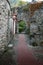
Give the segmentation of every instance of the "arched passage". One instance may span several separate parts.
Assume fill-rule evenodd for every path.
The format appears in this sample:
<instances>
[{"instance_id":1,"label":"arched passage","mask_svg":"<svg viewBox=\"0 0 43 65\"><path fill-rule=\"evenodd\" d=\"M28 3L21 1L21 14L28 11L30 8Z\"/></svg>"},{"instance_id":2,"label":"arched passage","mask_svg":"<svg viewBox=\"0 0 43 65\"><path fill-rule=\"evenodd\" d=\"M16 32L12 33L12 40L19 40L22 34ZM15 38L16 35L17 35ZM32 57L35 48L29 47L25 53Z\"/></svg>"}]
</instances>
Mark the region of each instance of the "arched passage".
<instances>
[{"instance_id":1,"label":"arched passage","mask_svg":"<svg viewBox=\"0 0 43 65\"><path fill-rule=\"evenodd\" d=\"M27 25L27 22L23 21L25 20L21 20L19 21L18 22L18 29L19 33L27 33L27 27L28 29Z\"/></svg>"}]
</instances>

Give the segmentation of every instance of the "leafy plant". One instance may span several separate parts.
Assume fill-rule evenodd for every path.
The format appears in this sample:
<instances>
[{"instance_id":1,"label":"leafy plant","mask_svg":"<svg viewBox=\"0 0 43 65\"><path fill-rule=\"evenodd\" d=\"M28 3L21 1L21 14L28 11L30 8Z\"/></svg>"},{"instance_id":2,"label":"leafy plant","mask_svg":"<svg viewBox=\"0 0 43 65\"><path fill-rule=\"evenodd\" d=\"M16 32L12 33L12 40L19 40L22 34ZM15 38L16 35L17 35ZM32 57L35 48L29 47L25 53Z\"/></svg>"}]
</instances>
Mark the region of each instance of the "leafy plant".
<instances>
[{"instance_id":1,"label":"leafy plant","mask_svg":"<svg viewBox=\"0 0 43 65\"><path fill-rule=\"evenodd\" d=\"M26 3L27 5L27 2L21 1L19 1L18 5L21 6L25 5Z\"/></svg>"},{"instance_id":2,"label":"leafy plant","mask_svg":"<svg viewBox=\"0 0 43 65\"><path fill-rule=\"evenodd\" d=\"M19 32L22 32L26 27L26 25L24 21L20 21L19 24Z\"/></svg>"}]
</instances>

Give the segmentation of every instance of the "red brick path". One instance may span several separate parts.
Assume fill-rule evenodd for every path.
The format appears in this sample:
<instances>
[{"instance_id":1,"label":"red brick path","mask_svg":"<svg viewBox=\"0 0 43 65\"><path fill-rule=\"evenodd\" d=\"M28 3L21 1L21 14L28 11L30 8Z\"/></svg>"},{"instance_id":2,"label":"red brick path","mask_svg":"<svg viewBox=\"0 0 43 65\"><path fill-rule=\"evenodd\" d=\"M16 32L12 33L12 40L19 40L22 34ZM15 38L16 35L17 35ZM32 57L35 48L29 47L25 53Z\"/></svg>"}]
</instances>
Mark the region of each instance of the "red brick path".
<instances>
[{"instance_id":1,"label":"red brick path","mask_svg":"<svg viewBox=\"0 0 43 65\"><path fill-rule=\"evenodd\" d=\"M20 34L18 39L18 43L16 47L17 53L17 64L20 65L43 65L43 63L39 63L36 59L33 53L33 50L30 48L28 48L25 38L26 37L22 34Z\"/></svg>"}]
</instances>

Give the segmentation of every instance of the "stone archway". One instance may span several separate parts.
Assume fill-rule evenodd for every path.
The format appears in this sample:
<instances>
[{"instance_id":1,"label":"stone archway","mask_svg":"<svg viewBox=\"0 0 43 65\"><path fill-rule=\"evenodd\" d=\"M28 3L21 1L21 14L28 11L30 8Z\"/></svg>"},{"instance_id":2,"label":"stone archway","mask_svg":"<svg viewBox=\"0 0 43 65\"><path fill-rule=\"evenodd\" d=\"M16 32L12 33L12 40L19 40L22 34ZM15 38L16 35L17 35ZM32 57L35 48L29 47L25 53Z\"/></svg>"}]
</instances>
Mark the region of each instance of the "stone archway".
<instances>
[{"instance_id":1,"label":"stone archway","mask_svg":"<svg viewBox=\"0 0 43 65\"><path fill-rule=\"evenodd\" d=\"M16 33L26 33L27 25L27 23L23 20L19 20L17 24L17 30L18 32Z\"/></svg>"}]
</instances>

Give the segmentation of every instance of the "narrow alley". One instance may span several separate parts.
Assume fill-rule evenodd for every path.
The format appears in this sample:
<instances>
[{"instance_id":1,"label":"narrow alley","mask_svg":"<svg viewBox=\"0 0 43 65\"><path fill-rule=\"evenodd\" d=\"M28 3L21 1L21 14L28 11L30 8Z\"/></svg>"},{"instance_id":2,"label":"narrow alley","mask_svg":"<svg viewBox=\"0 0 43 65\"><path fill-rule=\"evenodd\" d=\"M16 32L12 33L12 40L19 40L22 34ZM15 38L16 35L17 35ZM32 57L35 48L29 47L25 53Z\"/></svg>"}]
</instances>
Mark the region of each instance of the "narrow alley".
<instances>
[{"instance_id":1,"label":"narrow alley","mask_svg":"<svg viewBox=\"0 0 43 65\"><path fill-rule=\"evenodd\" d=\"M41 0L0 0L0 65L43 65L43 1Z\"/></svg>"}]
</instances>

